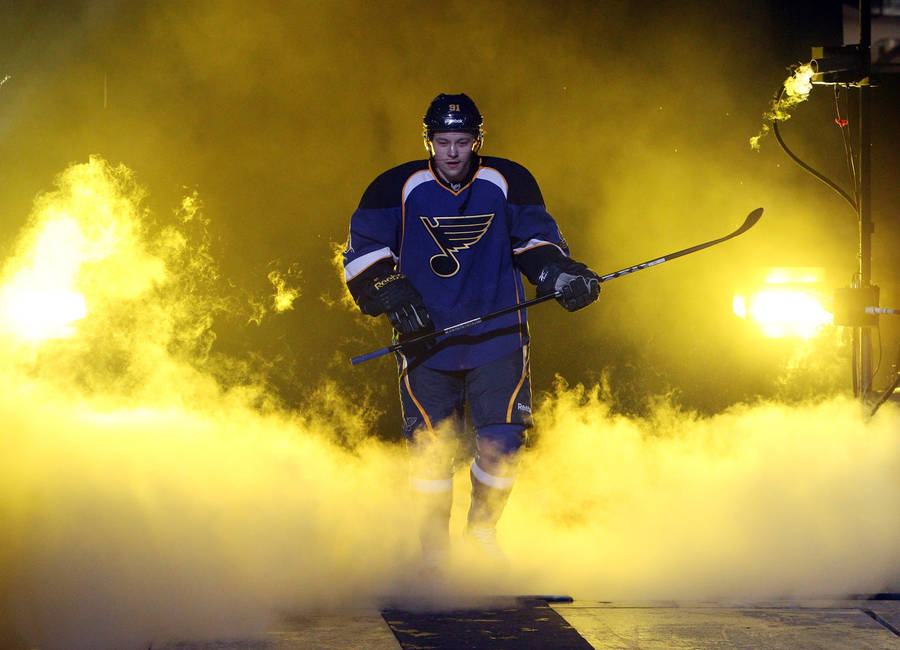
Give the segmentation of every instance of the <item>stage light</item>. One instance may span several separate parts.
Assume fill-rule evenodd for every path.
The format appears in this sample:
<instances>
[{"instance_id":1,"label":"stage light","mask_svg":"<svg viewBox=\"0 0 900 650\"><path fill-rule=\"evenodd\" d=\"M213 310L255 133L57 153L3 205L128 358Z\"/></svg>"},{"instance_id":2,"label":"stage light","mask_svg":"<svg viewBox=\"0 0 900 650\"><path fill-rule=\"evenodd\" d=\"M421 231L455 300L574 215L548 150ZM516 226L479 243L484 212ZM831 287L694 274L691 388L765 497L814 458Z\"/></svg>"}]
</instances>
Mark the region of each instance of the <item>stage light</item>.
<instances>
[{"instance_id":1,"label":"stage light","mask_svg":"<svg viewBox=\"0 0 900 650\"><path fill-rule=\"evenodd\" d=\"M754 322L766 338L798 338L807 339L816 335L821 327L833 323L833 317L826 305L828 298L819 290L824 274L821 269L812 267L779 267L766 270L761 287L751 291L738 292L733 298L733 311L738 317Z\"/></svg>"}]
</instances>

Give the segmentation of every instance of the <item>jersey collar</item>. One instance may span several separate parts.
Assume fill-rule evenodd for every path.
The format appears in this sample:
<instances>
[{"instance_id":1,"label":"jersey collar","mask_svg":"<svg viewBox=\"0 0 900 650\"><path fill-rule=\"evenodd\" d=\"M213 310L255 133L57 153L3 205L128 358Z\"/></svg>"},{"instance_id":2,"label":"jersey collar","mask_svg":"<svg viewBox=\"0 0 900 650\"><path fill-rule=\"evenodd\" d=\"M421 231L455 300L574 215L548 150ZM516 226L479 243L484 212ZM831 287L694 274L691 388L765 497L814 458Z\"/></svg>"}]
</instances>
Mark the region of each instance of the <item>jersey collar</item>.
<instances>
[{"instance_id":1,"label":"jersey collar","mask_svg":"<svg viewBox=\"0 0 900 650\"><path fill-rule=\"evenodd\" d=\"M432 164L433 159L429 159L428 163L429 169L436 180L449 191L457 195L467 187L473 180L481 166L481 157L476 155L473 158L468 174L461 182L455 183L449 183L444 181Z\"/></svg>"}]
</instances>

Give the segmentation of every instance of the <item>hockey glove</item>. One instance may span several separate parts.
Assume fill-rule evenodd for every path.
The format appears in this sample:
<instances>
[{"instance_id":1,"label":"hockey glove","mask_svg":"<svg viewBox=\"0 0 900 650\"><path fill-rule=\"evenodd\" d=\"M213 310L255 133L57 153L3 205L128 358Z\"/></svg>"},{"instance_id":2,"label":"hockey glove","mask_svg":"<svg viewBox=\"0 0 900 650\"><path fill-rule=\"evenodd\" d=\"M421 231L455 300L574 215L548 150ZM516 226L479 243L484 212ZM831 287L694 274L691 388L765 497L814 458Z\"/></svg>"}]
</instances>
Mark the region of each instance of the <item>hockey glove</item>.
<instances>
[{"instance_id":1,"label":"hockey glove","mask_svg":"<svg viewBox=\"0 0 900 650\"><path fill-rule=\"evenodd\" d=\"M570 258L563 258L555 261L543 268L538 278L537 289L537 296L553 293L562 292L556 299L569 312L584 308L599 298L600 288L599 276L583 264L575 261Z\"/></svg>"},{"instance_id":2,"label":"hockey glove","mask_svg":"<svg viewBox=\"0 0 900 650\"><path fill-rule=\"evenodd\" d=\"M375 316L384 313L398 333L401 341L434 331L434 326L421 295L403 273L393 273L385 277L373 278L365 294L366 299L359 302L364 313Z\"/></svg>"}]
</instances>

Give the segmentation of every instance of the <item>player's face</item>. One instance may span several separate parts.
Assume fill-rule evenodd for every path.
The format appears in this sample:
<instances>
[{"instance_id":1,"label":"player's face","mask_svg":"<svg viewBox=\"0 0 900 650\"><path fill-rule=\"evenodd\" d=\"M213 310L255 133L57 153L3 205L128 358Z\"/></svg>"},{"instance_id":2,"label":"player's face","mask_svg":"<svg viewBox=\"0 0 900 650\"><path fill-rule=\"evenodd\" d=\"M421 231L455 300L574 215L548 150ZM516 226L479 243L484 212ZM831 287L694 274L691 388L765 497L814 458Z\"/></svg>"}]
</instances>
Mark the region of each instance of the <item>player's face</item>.
<instances>
[{"instance_id":1,"label":"player's face","mask_svg":"<svg viewBox=\"0 0 900 650\"><path fill-rule=\"evenodd\" d=\"M474 154L472 147L476 139L472 134L463 132L443 132L434 134L432 141L434 152L434 164L437 170L444 180L451 183L463 180L467 173Z\"/></svg>"}]
</instances>

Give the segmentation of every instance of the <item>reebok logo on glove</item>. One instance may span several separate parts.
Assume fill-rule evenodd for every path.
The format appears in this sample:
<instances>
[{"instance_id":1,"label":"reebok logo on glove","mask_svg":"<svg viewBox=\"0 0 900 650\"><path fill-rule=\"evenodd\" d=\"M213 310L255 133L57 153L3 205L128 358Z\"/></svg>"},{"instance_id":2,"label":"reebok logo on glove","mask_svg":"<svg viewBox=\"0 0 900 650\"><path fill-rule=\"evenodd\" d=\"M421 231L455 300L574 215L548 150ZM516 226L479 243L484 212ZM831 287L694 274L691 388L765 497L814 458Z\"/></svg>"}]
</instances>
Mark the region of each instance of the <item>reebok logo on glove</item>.
<instances>
[{"instance_id":1,"label":"reebok logo on glove","mask_svg":"<svg viewBox=\"0 0 900 650\"><path fill-rule=\"evenodd\" d=\"M402 272L396 271L382 278L374 278L360 305L364 313L371 315L385 314L398 333L401 340L415 337L434 331L434 326L421 295Z\"/></svg>"},{"instance_id":2,"label":"reebok logo on glove","mask_svg":"<svg viewBox=\"0 0 900 650\"><path fill-rule=\"evenodd\" d=\"M396 273L379 280L374 283L374 289L377 291L381 289L389 283L404 277L402 274Z\"/></svg>"}]
</instances>

